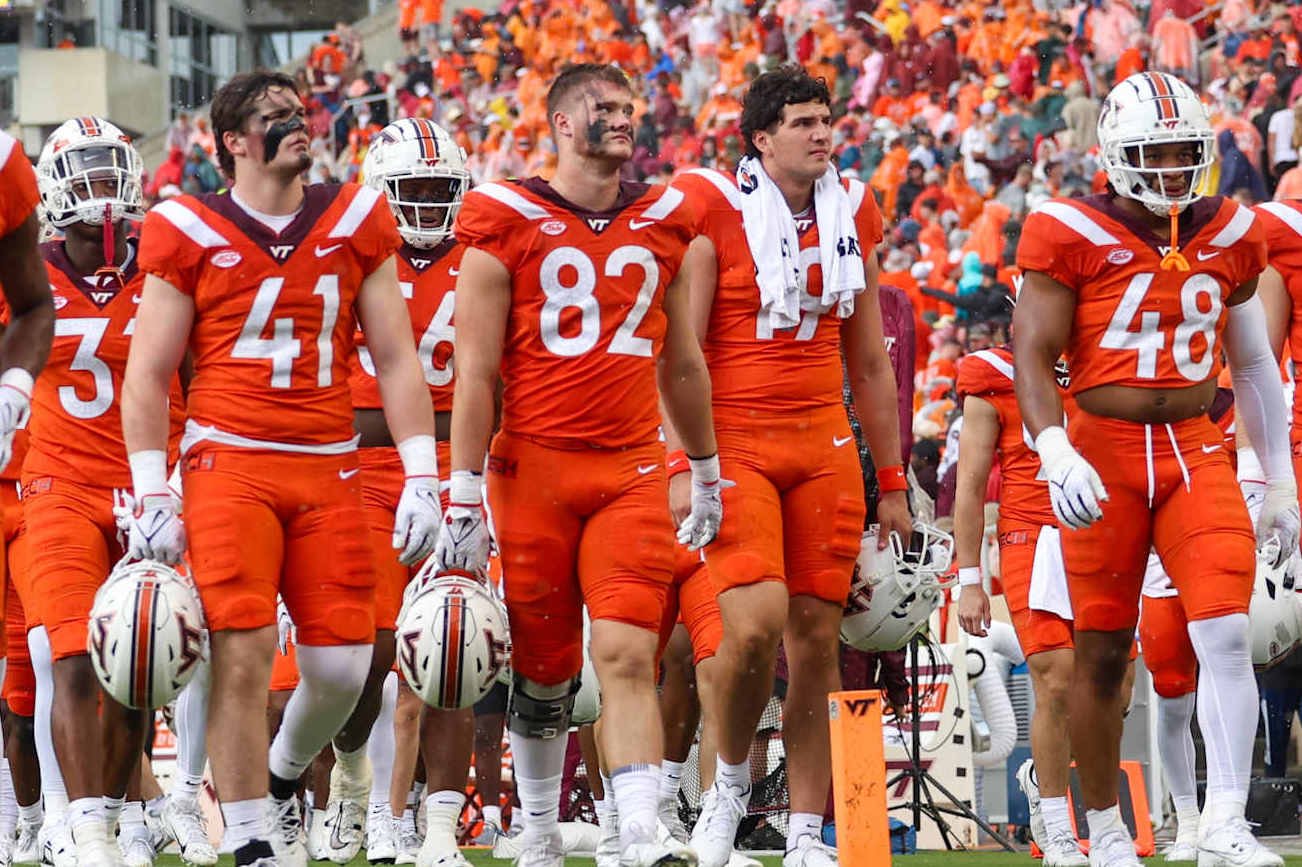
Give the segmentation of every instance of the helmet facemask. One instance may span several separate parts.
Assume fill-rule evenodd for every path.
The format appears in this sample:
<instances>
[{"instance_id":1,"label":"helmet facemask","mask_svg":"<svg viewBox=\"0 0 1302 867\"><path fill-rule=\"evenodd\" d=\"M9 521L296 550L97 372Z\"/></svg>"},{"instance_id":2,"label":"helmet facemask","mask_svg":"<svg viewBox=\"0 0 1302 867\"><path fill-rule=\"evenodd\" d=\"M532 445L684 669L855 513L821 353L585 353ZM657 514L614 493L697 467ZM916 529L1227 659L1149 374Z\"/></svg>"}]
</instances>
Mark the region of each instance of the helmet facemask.
<instances>
[{"instance_id":1,"label":"helmet facemask","mask_svg":"<svg viewBox=\"0 0 1302 867\"><path fill-rule=\"evenodd\" d=\"M139 155L131 145L125 142L90 141L63 149L51 157L46 165L41 166L44 181L42 193L50 224L63 228L78 222L96 226L125 220L142 220L145 213L141 182L142 166Z\"/></svg>"},{"instance_id":2,"label":"helmet facemask","mask_svg":"<svg viewBox=\"0 0 1302 867\"><path fill-rule=\"evenodd\" d=\"M432 248L450 236L468 184L466 173L437 167L415 167L383 175L384 190L402 237L410 245L420 248Z\"/></svg>"},{"instance_id":3,"label":"helmet facemask","mask_svg":"<svg viewBox=\"0 0 1302 867\"><path fill-rule=\"evenodd\" d=\"M1215 158L1212 130L1201 133L1182 130L1161 141L1152 133L1141 142L1129 143L1123 141L1109 147L1104 162L1110 182L1119 194L1139 201L1157 216L1167 217L1173 209L1179 213L1203 196L1203 186ZM1149 165L1155 147L1167 144L1190 145L1195 152L1191 164L1177 167ZM1180 179L1171 191L1168 187L1178 175Z\"/></svg>"}]
</instances>

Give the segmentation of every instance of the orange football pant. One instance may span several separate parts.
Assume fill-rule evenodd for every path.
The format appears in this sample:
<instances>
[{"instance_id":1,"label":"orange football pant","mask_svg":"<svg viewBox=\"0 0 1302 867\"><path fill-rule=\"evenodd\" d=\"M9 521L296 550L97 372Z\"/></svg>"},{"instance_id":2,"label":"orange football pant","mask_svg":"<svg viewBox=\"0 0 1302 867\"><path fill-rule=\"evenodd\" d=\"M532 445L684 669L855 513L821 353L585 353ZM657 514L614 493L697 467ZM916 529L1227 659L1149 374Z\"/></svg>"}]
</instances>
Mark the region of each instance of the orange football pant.
<instances>
[{"instance_id":1,"label":"orange football pant","mask_svg":"<svg viewBox=\"0 0 1302 867\"><path fill-rule=\"evenodd\" d=\"M1187 632L1187 622L1180 596L1164 597L1143 596L1142 600L1139 633L1145 663L1151 673L1155 692L1165 698L1175 698L1194 692L1197 685L1197 659Z\"/></svg>"},{"instance_id":2,"label":"orange football pant","mask_svg":"<svg viewBox=\"0 0 1302 867\"><path fill-rule=\"evenodd\" d=\"M674 557L674 531L668 508L664 445L656 442L619 449L563 449L503 431L494 438L488 463L488 499L500 549L513 646L513 667L518 674L542 684L554 684L577 675L583 666L582 609L586 602L592 620L609 619L659 633Z\"/></svg>"},{"instance_id":3,"label":"orange football pant","mask_svg":"<svg viewBox=\"0 0 1302 867\"><path fill-rule=\"evenodd\" d=\"M253 629L276 624L276 592L283 597L302 644L316 646L372 643L375 630L375 577L361 498L360 468L357 454L311 455L204 445L191 451L182 461L191 566L212 631Z\"/></svg>"},{"instance_id":4,"label":"orange football pant","mask_svg":"<svg viewBox=\"0 0 1302 867\"><path fill-rule=\"evenodd\" d=\"M26 542L17 482L0 479L0 506L3 510L7 578L4 588L6 668L0 695L7 703L11 711L22 716L32 716L34 712L35 680L27 640L27 632L34 623L29 623L19 591L20 582L26 587L27 566L24 561Z\"/></svg>"},{"instance_id":5,"label":"orange football pant","mask_svg":"<svg viewBox=\"0 0 1302 867\"><path fill-rule=\"evenodd\" d=\"M659 653L662 654L678 622L684 623L691 637L694 665L716 655L723 632L723 624L717 601L717 592L700 552L690 552L685 546L677 545L675 552L674 580L668 592L660 630Z\"/></svg>"},{"instance_id":6,"label":"orange football pant","mask_svg":"<svg viewBox=\"0 0 1302 867\"><path fill-rule=\"evenodd\" d=\"M277 650L273 658L273 664L269 692L288 691L295 689L299 682L299 675L296 660L296 645L290 640L287 644L287 652L283 655Z\"/></svg>"},{"instance_id":7,"label":"orange football pant","mask_svg":"<svg viewBox=\"0 0 1302 867\"><path fill-rule=\"evenodd\" d=\"M861 467L845 410L839 403L808 414L776 417L751 422L742 427L731 427L715 418L722 476L736 485L723 491L724 519L718 537L705 549L712 579L719 591L766 581L785 581L790 595L806 595L840 604L845 603L859 550L866 510Z\"/></svg>"},{"instance_id":8,"label":"orange football pant","mask_svg":"<svg viewBox=\"0 0 1302 867\"><path fill-rule=\"evenodd\" d=\"M1000 581L1019 643L1026 658L1044 651L1073 648L1073 623L1051 612L1029 608L1029 595L1035 551L1041 528L1038 524L1013 521L1000 521L998 527Z\"/></svg>"},{"instance_id":9,"label":"orange football pant","mask_svg":"<svg viewBox=\"0 0 1302 867\"><path fill-rule=\"evenodd\" d=\"M1063 550L1077 629L1105 631L1136 628L1139 600L1150 547L1155 548L1179 593L1189 621L1247 612L1255 574L1255 537L1220 430L1205 415L1169 425L1144 425L1078 412L1069 424L1072 442L1098 472L1110 498L1102 504L1103 518L1084 530L1063 530Z\"/></svg>"}]
</instances>

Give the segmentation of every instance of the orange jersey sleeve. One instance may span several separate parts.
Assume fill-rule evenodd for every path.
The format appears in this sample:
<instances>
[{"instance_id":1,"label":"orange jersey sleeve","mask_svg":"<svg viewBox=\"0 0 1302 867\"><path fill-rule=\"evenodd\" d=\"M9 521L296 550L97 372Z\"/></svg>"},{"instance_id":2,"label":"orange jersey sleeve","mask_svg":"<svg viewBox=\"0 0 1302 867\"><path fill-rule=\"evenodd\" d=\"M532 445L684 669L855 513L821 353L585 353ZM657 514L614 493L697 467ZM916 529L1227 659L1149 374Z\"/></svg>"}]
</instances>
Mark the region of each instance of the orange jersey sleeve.
<instances>
[{"instance_id":1,"label":"orange jersey sleeve","mask_svg":"<svg viewBox=\"0 0 1302 867\"><path fill-rule=\"evenodd\" d=\"M10 462L0 472L0 481L19 481L22 476L22 470L29 445L30 436L26 424L15 432ZM0 294L0 323L7 326L10 320L10 310L2 294Z\"/></svg>"},{"instance_id":2,"label":"orange jersey sleeve","mask_svg":"<svg viewBox=\"0 0 1302 867\"><path fill-rule=\"evenodd\" d=\"M120 414L121 389L143 278L131 257L124 270L125 285L120 288L95 283L79 274L65 255L61 241L41 245L50 281L56 318L50 355L33 391L29 452L23 468L23 479L47 476L98 486L130 488L131 480ZM169 458L175 461L186 410L178 379L174 380L169 400L171 419Z\"/></svg>"},{"instance_id":3,"label":"orange jersey sleeve","mask_svg":"<svg viewBox=\"0 0 1302 867\"><path fill-rule=\"evenodd\" d=\"M1151 231L1136 225L1104 195L1081 200L1055 199L1041 205L1025 221L1016 261L1023 270L1043 272L1077 293L1073 327L1066 354L1072 371L1072 393L1107 384L1160 388L1179 388L1217 377L1222 363L1221 337L1227 316L1226 301L1240 286L1256 277L1267 263L1264 231L1251 210L1218 196L1196 202L1182 219L1181 250L1191 270L1164 270L1160 265L1165 251Z\"/></svg>"},{"instance_id":4,"label":"orange jersey sleeve","mask_svg":"<svg viewBox=\"0 0 1302 867\"><path fill-rule=\"evenodd\" d=\"M464 246L449 240L437 248L425 250L404 246L398 257L400 287L407 302L415 342L435 411L451 412L453 391L453 346L455 334L453 319L456 281ZM356 336L356 353L351 364L349 384L354 408L377 409L383 406L364 332L359 330Z\"/></svg>"},{"instance_id":5,"label":"orange jersey sleeve","mask_svg":"<svg viewBox=\"0 0 1302 867\"><path fill-rule=\"evenodd\" d=\"M288 448L344 448L353 440L352 403L348 382L357 324L355 306L363 281L401 246L391 211L380 192L353 184L307 186L303 207L292 223L278 234L252 217L227 195L182 196L157 205L145 220L141 270L160 276L194 299L195 315L189 341L195 367L188 404L191 432L198 438L223 438L244 445L273 444Z\"/></svg>"},{"instance_id":6,"label":"orange jersey sleeve","mask_svg":"<svg viewBox=\"0 0 1302 867\"><path fill-rule=\"evenodd\" d=\"M504 384L502 430L577 446L622 447L656 440L660 421L655 366L665 335L664 292L678 270L687 247L695 234L682 192L672 188L624 184L614 210L599 213L586 211L559 198L544 181L534 178L523 181L485 184L467 193L454 230L459 241L493 255L511 272L511 300L501 368Z\"/></svg>"},{"instance_id":7,"label":"orange jersey sleeve","mask_svg":"<svg viewBox=\"0 0 1302 867\"><path fill-rule=\"evenodd\" d=\"M1291 301L1291 314L1288 326L1288 351L1292 359L1302 359L1302 201L1292 200L1259 204L1255 209L1266 235L1269 264L1281 274ZM1294 392L1292 434L1294 441L1302 437L1302 388L1296 388Z\"/></svg>"},{"instance_id":8,"label":"orange jersey sleeve","mask_svg":"<svg viewBox=\"0 0 1302 867\"><path fill-rule=\"evenodd\" d=\"M819 259L819 237L816 217L798 218L802 265L806 270L807 296L802 302L802 324L792 329L772 329L761 307L760 294L755 279L755 265L742 222L740 196L733 179L714 170L697 169L678 174L673 183L692 203L697 233L712 241L717 263L717 281L704 348L713 383L713 398L716 420L725 425L754 418L756 413L773 414L801 413L841 403L842 375L840 333L842 321L833 309L822 309L822 268ZM870 189L857 180L844 181L853 208L860 247L867 256L882 239L882 219Z\"/></svg>"},{"instance_id":9,"label":"orange jersey sleeve","mask_svg":"<svg viewBox=\"0 0 1302 867\"><path fill-rule=\"evenodd\" d=\"M9 235L31 215L39 199L39 195L34 170L19 143L7 133L0 132L0 238Z\"/></svg>"}]
</instances>

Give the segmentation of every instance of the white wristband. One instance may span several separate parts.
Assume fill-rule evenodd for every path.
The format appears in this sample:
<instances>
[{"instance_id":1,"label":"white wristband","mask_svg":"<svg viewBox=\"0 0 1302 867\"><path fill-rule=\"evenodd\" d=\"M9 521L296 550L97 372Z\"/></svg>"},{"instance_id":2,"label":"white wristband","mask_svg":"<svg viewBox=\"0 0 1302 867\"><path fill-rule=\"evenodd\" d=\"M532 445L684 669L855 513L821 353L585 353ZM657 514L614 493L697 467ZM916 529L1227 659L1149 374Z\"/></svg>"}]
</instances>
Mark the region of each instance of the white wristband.
<instances>
[{"instance_id":1,"label":"white wristband","mask_svg":"<svg viewBox=\"0 0 1302 867\"><path fill-rule=\"evenodd\" d=\"M141 450L129 454L128 459L132 477L134 492L137 501L148 495L168 494L166 452L162 450Z\"/></svg>"},{"instance_id":2,"label":"white wristband","mask_svg":"<svg viewBox=\"0 0 1302 867\"><path fill-rule=\"evenodd\" d=\"M981 567L977 566L960 567L958 571L958 582L960 586L980 585L982 581Z\"/></svg>"},{"instance_id":3,"label":"white wristband","mask_svg":"<svg viewBox=\"0 0 1302 867\"><path fill-rule=\"evenodd\" d=\"M403 465L405 476L409 478L415 476L438 477L437 454L437 443L435 437L428 435L416 435L399 442L396 447Z\"/></svg>"},{"instance_id":4,"label":"white wristband","mask_svg":"<svg viewBox=\"0 0 1302 867\"><path fill-rule=\"evenodd\" d=\"M482 474L467 470L456 470L451 473L449 496L449 504L464 505L479 505L482 501L482 493L483 479Z\"/></svg>"},{"instance_id":5,"label":"white wristband","mask_svg":"<svg viewBox=\"0 0 1302 867\"><path fill-rule=\"evenodd\" d=\"M22 367L12 367L0 374L0 386L8 386L18 391L30 400L34 387L34 379L31 373Z\"/></svg>"},{"instance_id":6,"label":"white wristband","mask_svg":"<svg viewBox=\"0 0 1302 867\"><path fill-rule=\"evenodd\" d=\"M717 454L704 458L689 458L692 479L694 483L707 484L712 484L720 481L720 465Z\"/></svg>"},{"instance_id":7,"label":"white wristband","mask_svg":"<svg viewBox=\"0 0 1302 867\"><path fill-rule=\"evenodd\" d=\"M1035 450L1039 456L1042 465L1046 467L1057 462L1060 458L1077 452L1069 440L1066 430L1060 426L1051 426L1043 429L1035 439Z\"/></svg>"}]
</instances>

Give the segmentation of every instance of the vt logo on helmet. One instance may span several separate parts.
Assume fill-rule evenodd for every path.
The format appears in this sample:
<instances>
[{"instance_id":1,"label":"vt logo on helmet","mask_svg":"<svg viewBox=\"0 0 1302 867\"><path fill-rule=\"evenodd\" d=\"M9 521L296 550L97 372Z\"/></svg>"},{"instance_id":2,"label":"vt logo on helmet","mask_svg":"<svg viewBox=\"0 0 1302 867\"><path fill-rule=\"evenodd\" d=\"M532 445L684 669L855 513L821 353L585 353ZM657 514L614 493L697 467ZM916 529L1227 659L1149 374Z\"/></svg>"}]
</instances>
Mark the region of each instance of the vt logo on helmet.
<instances>
[{"instance_id":1,"label":"vt logo on helmet","mask_svg":"<svg viewBox=\"0 0 1302 867\"><path fill-rule=\"evenodd\" d=\"M404 240L413 247L432 248L450 236L464 194L469 187L470 177L465 167L465 154L448 133L432 121L421 118L406 118L390 124L374 137L363 163L362 181L385 194Z\"/></svg>"}]
</instances>

